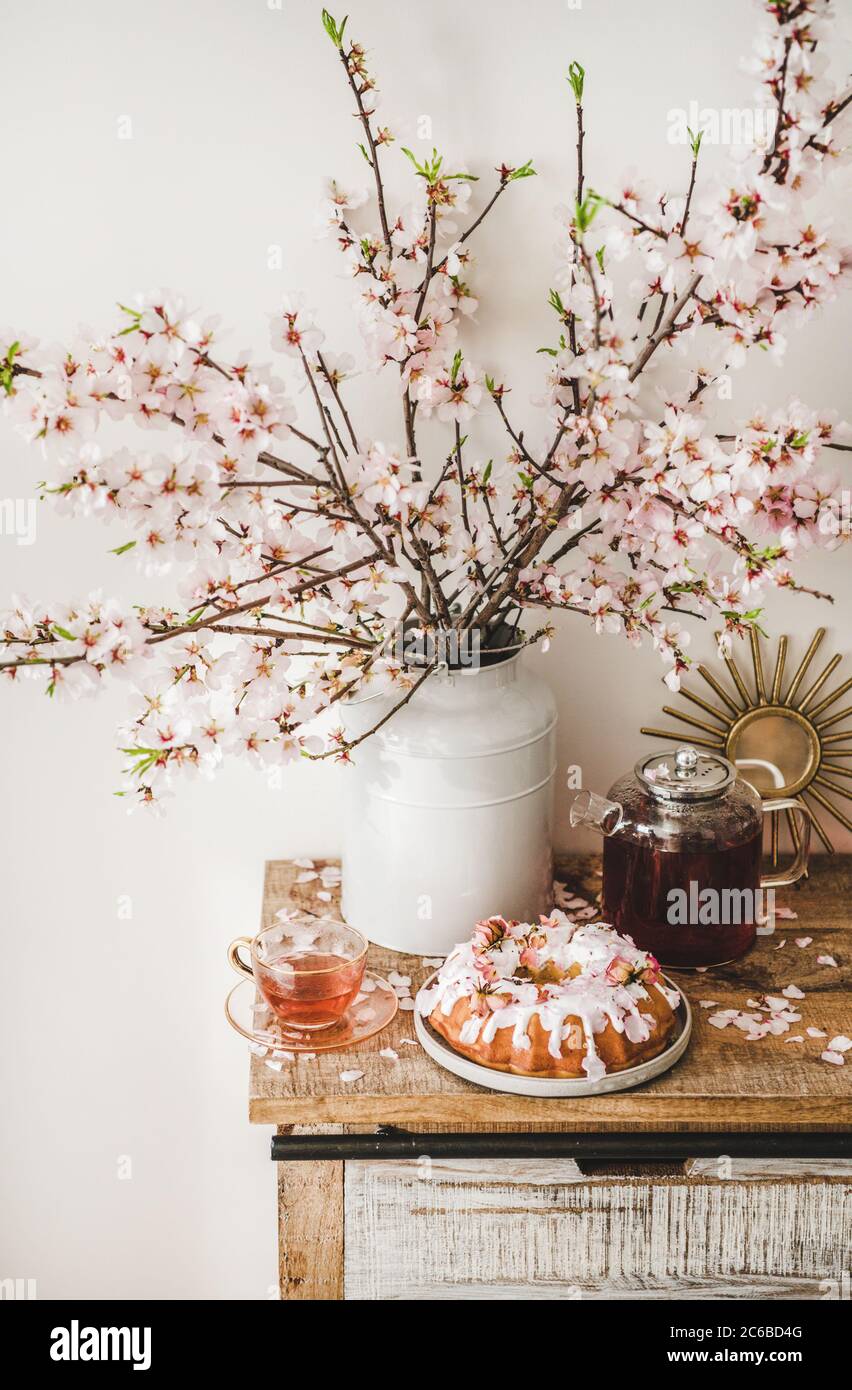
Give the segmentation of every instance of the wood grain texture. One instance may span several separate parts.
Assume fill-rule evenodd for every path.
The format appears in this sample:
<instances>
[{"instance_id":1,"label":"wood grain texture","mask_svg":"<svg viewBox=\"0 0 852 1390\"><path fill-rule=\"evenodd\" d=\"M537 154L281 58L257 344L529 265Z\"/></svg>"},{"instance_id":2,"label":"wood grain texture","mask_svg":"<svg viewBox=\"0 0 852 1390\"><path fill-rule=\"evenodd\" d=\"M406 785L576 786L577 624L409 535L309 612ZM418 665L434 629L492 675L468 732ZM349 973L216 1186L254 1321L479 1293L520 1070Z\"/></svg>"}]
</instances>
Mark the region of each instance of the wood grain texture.
<instances>
[{"instance_id":1,"label":"wood grain texture","mask_svg":"<svg viewBox=\"0 0 852 1390\"><path fill-rule=\"evenodd\" d=\"M852 1259L852 1184L848 1178L766 1179L760 1182L707 1177L649 1182L646 1175L588 1179L570 1162L465 1161L421 1162L351 1162L346 1165L345 1216L345 1292L348 1299L654 1298L797 1299L832 1297Z\"/></svg>"},{"instance_id":2,"label":"wood grain texture","mask_svg":"<svg viewBox=\"0 0 852 1390\"><path fill-rule=\"evenodd\" d=\"M278 1207L279 1289L282 1300L339 1300L343 1298L344 1166L341 1162L295 1163L282 1162L277 1165ZM335 1132L334 1127L311 1126L298 1132ZM292 1132L292 1127L282 1127L280 1133Z\"/></svg>"},{"instance_id":3,"label":"wood grain texture","mask_svg":"<svg viewBox=\"0 0 852 1390\"><path fill-rule=\"evenodd\" d=\"M783 1036L749 1043L738 1029L712 1029L697 1001L712 998L721 1007L746 1007L746 999L795 983L806 993L793 1034L811 1024L831 1036L842 1032L852 1035L852 929L849 924L852 858L817 858L805 887L778 895L799 914L796 921L780 921L774 935L760 938L745 959L707 973L671 972L694 1006L695 1022L692 1041L683 1060L665 1075L639 1089L610 1096L545 1101L492 1093L441 1070L415 1042L411 1014L401 1010L387 1031L348 1052L324 1054L273 1072L256 1056L251 1062L249 1117L261 1124L446 1125L463 1128L537 1125L564 1130L652 1130L688 1132L710 1129L824 1131L852 1129L852 1067L832 1067L818 1059L825 1042L786 1043ZM339 912L339 897L322 904L315 895L320 883L296 884L299 870L286 860L266 864L263 925L273 921L276 910L292 906ZM370 965L384 975L392 969L411 976L413 992L431 970L420 959L371 947ZM598 891L601 879L594 858L563 860L559 874L588 898ZM341 1071L361 1069L366 1075L355 1083L340 1082ZM837 960L838 968L817 965L817 956L826 952ZM377 1055L385 1046L397 1050L399 1061L388 1061ZM814 942L804 951L794 945L795 936L811 936Z\"/></svg>"},{"instance_id":4,"label":"wood grain texture","mask_svg":"<svg viewBox=\"0 0 852 1390\"><path fill-rule=\"evenodd\" d=\"M719 1156L688 1159L683 1166L686 1177L720 1177L756 1181L766 1178L803 1179L808 1178L841 1178L852 1186L852 1160L842 1159L817 1159L729 1158Z\"/></svg>"}]
</instances>

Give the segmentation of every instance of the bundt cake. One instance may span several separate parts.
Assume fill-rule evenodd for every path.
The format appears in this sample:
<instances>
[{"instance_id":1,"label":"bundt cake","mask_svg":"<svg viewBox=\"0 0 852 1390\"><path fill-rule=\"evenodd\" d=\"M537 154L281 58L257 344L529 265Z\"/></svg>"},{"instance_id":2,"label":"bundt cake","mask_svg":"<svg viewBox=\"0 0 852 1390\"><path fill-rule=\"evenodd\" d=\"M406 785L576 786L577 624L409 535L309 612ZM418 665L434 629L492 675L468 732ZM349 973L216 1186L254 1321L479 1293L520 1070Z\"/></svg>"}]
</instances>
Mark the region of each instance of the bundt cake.
<instances>
[{"instance_id":1,"label":"bundt cake","mask_svg":"<svg viewBox=\"0 0 852 1390\"><path fill-rule=\"evenodd\" d=\"M655 1057L675 1038L679 993L663 983L656 959L604 924L575 924L558 910L535 926L493 917L478 923L471 940L453 950L431 984L418 991L416 1008L457 1052L489 1068L530 1076L596 1079Z\"/></svg>"}]
</instances>

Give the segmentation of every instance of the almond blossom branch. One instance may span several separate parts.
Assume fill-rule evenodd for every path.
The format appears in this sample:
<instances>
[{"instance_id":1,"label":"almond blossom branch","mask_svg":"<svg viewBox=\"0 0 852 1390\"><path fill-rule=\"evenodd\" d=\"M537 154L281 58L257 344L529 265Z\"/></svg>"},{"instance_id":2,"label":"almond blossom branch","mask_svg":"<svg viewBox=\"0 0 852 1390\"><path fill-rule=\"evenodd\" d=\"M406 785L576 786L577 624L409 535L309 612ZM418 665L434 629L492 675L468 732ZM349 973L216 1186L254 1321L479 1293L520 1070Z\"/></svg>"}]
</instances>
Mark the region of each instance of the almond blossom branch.
<instances>
[{"instance_id":1,"label":"almond blossom branch","mask_svg":"<svg viewBox=\"0 0 852 1390\"><path fill-rule=\"evenodd\" d=\"M350 439L356 452L360 452L358 441L348 412L342 400L337 382L332 374L328 369L321 353L318 352L317 357L318 364L339 408L349 434Z\"/></svg>"},{"instance_id":2,"label":"almond blossom branch","mask_svg":"<svg viewBox=\"0 0 852 1390\"><path fill-rule=\"evenodd\" d=\"M847 243L823 213L843 148L837 127L851 97L816 74L813 51L830 33L831 16L820 0L770 6L752 69L778 116L769 165L759 138L698 192L696 134L686 196L672 196L628 174L607 200L588 189L583 68L568 69L578 129L574 207L560 213L560 244L550 295L558 329L546 347L536 427L506 410L506 389L467 357L464 322L479 304L466 245L511 182L534 174L532 165L498 167L498 185L477 217L466 215L473 172L447 173L442 155L405 155L427 192L390 217L378 159L392 135L376 121L364 52L326 10L322 21L346 69L378 198L380 228L358 225L368 192L328 180L320 218L345 263L368 370L387 373L404 403L398 441L354 422L342 389L352 360L332 354L301 295L286 294L270 328L276 365L219 359L216 323L164 290L135 297L110 332L77 336L55 352L22 333L0 330L0 387L10 421L50 462L42 497L70 516L114 520L125 536L105 564L138 565L142 577L176 567L179 606L122 605L101 597L45 604L15 598L0 619L3 675L24 685L40 674L51 697L79 694L115 675L134 686L129 729L121 732L135 800L150 806L186 767L212 771L234 751L263 766L305 756L347 756L356 743L315 731L318 716L359 688L392 693L384 723L426 675L397 653L398 631L477 633L496 657L553 635L552 625L530 632L521 621L533 608L567 612L657 650L672 689L687 666L688 622L721 615L726 642L756 627L768 587L827 598L798 582L795 563L811 545L835 546L846 537L840 484L825 462L852 451L847 425L795 399L768 413L746 401L740 423L717 435L708 391L760 350L773 360L846 285ZM676 343L662 406L644 406L638 386L662 343ZM488 393L506 431L505 455L482 461L477 426ZM306 381L321 437L304 428L290 393ZM431 420L437 447L419 449L414 425ZM144 430L118 443L124 425Z\"/></svg>"},{"instance_id":3,"label":"almond blossom branch","mask_svg":"<svg viewBox=\"0 0 852 1390\"><path fill-rule=\"evenodd\" d=\"M692 146L693 156L691 166L690 177L683 215L678 232L683 237L687 224L696 180L699 152L702 139L702 132L698 132L693 139Z\"/></svg>"},{"instance_id":4,"label":"almond blossom branch","mask_svg":"<svg viewBox=\"0 0 852 1390\"><path fill-rule=\"evenodd\" d=\"M387 724L403 707L407 705L436 668L437 663L431 662L423 671L416 681L414 681L404 697L400 700L368 730L352 740L339 739L331 749L321 753L312 753L306 754L311 760L320 761L332 756L339 760L348 760L348 756L353 750Z\"/></svg>"},{"instance_id":5,"label":"almond blossom branch","mask_svg":"<svg viewBox=\"0 0 852 1390\"><path fill-rule=\"evenodd\" d=\"M364 73L364 52L357 44L351 44L348 53L343 49L342 41L337 44L339 56L357 104L358 115L369 150L369 162L373 173L382 233L389 262L393 256L392 242L386 209L384 188L380 167L377 142L374 136L369 116L363 100L364 92L370 90L372 84L366 78L363 85L359 87L357 78ZM341 27L340 34L341 41L343 31ZM324 19L328 12L323 11Z\"/></svg>"},{"instance_id":6,"label":"almond blossom branch","mask_svg":"<svg viewBox=\"0 0 852 1390\"><path fill-rule=\"evenodd\" d=\"M669 337L682 310L692 297L702 278L701 274L696 274L689 281L675 302L666 320L650 337L629 370L629 378L632 382L642 371L658 347Z\"/></svg>"}]
</instances>

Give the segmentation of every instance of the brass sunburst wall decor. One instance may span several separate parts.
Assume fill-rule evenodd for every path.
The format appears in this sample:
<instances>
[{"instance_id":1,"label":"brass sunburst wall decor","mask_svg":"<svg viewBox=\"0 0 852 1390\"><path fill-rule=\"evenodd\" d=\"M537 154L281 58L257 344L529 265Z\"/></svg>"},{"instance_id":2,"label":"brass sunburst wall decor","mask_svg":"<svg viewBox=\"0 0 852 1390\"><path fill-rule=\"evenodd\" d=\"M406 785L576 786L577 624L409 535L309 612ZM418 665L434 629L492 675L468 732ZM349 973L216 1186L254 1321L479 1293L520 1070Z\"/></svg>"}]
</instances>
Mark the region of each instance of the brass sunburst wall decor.
<instances>
[{"instance_id":1,"label":"brass sunburst wall decor","mask_svg":"<svg viewBox=\"0 0 852 1390\"><path fill-rule=\"evenodd\" d=\"M809 807L819 839L827 852L835 852L820 811L852 832L852 821L836 803L836 797L852 802L852 786L844 785L844 779L852 779L852 758L852 729L837 731L837 726L852 717L852 705L831 714L831 709L852 686L852 678L817 700L843 658L835 654L812 683L805 688L806 676L826 631L818 629L785 691L788 637L780 637L771 686L767 686L759 638L753 628L750 633L754 691L750 690L733 656L723 657L734 687L727 687L702 664L697 670L721 703L717 705L682 687L679 694L709 717L703 719L666 705L662 712L701 734L642 727L641 733L655 737L685 741L719 752L747 771L748 779L764 799L797 797ZM770 813L771 852L773 867L778 862L780 818L784 813L792 841L798 850L799 836L795 819L789 811Z\"/></svg>"}]
</instances>

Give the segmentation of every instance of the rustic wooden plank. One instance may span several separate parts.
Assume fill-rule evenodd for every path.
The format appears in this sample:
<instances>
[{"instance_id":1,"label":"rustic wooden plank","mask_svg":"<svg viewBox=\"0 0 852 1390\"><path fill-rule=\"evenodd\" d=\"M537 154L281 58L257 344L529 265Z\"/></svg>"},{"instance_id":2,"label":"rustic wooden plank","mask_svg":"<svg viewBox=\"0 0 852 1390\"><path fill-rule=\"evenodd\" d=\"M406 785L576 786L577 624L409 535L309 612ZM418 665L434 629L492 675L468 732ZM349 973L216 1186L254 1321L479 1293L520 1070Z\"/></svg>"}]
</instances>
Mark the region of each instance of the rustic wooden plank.
<instances>
[{"instance_id":1,"label":"rustic wooden plank","mask_svg":"<svg viewBox=\"0 0 852 1390\"><path fill-rule=\"evenodd\" d=\"M459 1130L477 1129L484 1120L499 1121L516 1130L538 1120L552 1130L618 1132L640 1131L681 1133L711 1131L745 1131L829 1133L852 1130L852 1103L847 1099L797 1101L792 1114L789 1097L707 1097L698 1104L695 1099L660 1096L637 1097L628 1108L615 1097L544 1101L487 1093L485 1098L446 1094L388 1097L376 1094L321 1097L253 1097L249 1119L260 1124L293 1123L307 1114L315 1121L344 1123L362 1129L385 1123L408 1127L415 1121L452 1123ZM360 1057L344 1065L363 1064Z\"/></svg>"},{"instance_id":2,"label":"rustic wooden plank","mask_svg":"<svg viewBox=\"0 0 852 1390\"><path fill-rule=\"evenodd\" d=\"M518 1126L541 1124L560 1129L653 1129L677 1131L720 1129L823 1130L852 1129L852 1071L827 1065L818 1058L825 1042L808 1038L801 1045L770 1037L750 1044L739 1030L711 1028L698 1001L712 998L722 1007L746 1007L746 1000L795 982L807 997L797 1007L803 1017L790 1034L815 1026L829 1035L852 1032L852 932L848 917L852 859L817 859L806 888L788 896L799 917L779 924L774 936L760 937L753 951L740 962L705 973L680 972L675 977L694 1005L694 1037L682 1062L646 1087L616 1095L547 1102L494 1093L467 1083L438 1067L415 1043L411 1012L401 1010L388 1031L352 1050L327 1054L274 1071L252 1058L249 1114L255 1123L441 1124L472 1128L502 1123ZM263 912L264 925L284 906L339 911L339 895L322 905L315 895L320 883L295 884L299 870L285 860L267 864ZM413 993L431 969L419 958L371 948L370 965L384 974L393 969L412 978ZM560 867L574 889L592 895L600 882L592 858L566 860ZM361 1069L366 1075L355 1083L340 1082L341 1071ZM839 968L816 965L816 957L824 952L835 956ZM377 1055L385 1046L395 1049L400 1060L390 1062ZM813 944L803 951L794 945L795 936L813 936Z\"/></svg>"},{"instance_id":3,"label":"rustic wooden plank","mask_svg":"<svg viewBox=\"0 0 852 1390\"><path fill-rule=\"evenodd\" d=\"M649 1180L645 1175L597 1180L581 1177L570 1162L467 1161L431 1163L351 1162L345 1166L345 1291L349 1299L562 1298L824 1298L839 1286L852 1258L852 1185L848 1178L744 1181L715 1178Z\"/></svg>"},{"instance_id":4,"label":"rustic wooden plank","mask_svg":"<svg viewBox=\"0 0 852 1390\"><path fill-rule=\"evenodd\" d=\"M798 1301L848 1298L849 1279L791 1279L768 1276L730 1277L710 1283L678 1275L656 1280L585 1281L584 1285L555 1283L529 1285L504 1282L499 1286L470 1283L460 1286L435 1285L414 1287L381 1296L383 1300L396 1298L415 1301L494 1300L508 1301L527 1300L533 1297L538 1301L603 1300L607 1302L650 1300L656 1302L709 1301ZM371 1295L352 1292L348 1298L367 1298ZM353 1281L349 1286L357 1289L361 1285Z\"/></svg>"},{"instance_id":5,"label":"rustic wooden plank","mask_svg":"<svg viewBox=\"0 0 852 1390\"><path fill-rule=\"evenodd\" d=\"M782 1159L764 1158L744 1159L721 1156L717 1158L697 1158L686 1160L685 1173L688 1178L711 1177L733 1178L739 1180L759 1180L767 1178L842 1178L852 1186L852 1161L841 1159Z\"/></svg>"},{"instance_id":6,"label":"rustic wooden plank","mask_svg":"<svg viewBox=\"0 0 852 1390\"><path fill-rule=\"evenodd\" d=\"M413 1176L428 1181L433 1174L445 1183L470 1184L470 1200L475 1205L479 1200L472 1185L485 1174L486 1183L497 1181L507 1187L613 1184L614 1180L621 1184L645 1185L662 1175L668 1183L700 1178L708 1185L717 1182L755 1180L818 1182L827 1178L836 1179L846 1184L852 1194L852 1161L846 1160L694 1159L678 1166L652 1163L598 1165L595 1169L571 1159L449 1159L433 1160L425 1155L413 1160L348 1160L347 1170L357 1164L364 1168L385 1168L390 1180L408 1185L410 1191L419 1190ZM485 1202L488 1207L493 1199L486 1196Z\"/></svg>"},{"instance_id":7,"label":"rustic wooden plank","mask_svg":"<svg viewBox=\"0 0 852 1390\"><path fill-rule=\"evenodd\" d=\"M292 1163L282 1162L277 1165L279 1260L279 1289L281 1298L289 1300L339 1300L343 1298L344 1214L344 1164L340 1162ZM301 1132L335 1132L336 1127L311 1126ZM289 1132L289 1128L282 1127L281 1133Z\"/></svg>"}]
</instances>

